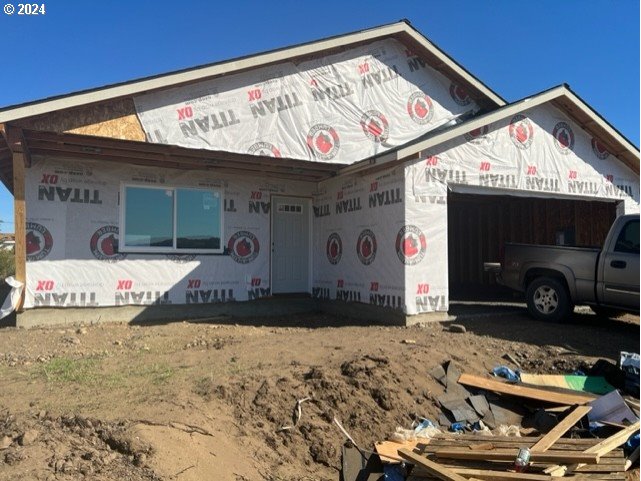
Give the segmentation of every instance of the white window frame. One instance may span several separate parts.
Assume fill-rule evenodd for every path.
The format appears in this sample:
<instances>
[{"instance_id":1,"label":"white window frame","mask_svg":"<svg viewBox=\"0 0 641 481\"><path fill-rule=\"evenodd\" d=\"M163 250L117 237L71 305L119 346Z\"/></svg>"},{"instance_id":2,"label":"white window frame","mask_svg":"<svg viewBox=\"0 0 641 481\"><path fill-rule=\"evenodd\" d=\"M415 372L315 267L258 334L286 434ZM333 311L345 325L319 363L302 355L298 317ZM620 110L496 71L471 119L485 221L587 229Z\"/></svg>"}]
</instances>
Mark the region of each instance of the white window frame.
<instances>
[{"instance_id":1,"label":"white window frame","mask_svg":"<svg viewBox=\"0 0 641 481\"><path fill-rule=\"evenodd\" d=\"M222 189L184 186L175 185L171 186L163 186L132 183L121 183L120 192L120 211L119 215L120 219L119 240L119 252L126 253L161 253L176 254L183 253L220 254L224 253L225 248L224 239L224 201ZM125 246L126 226L126 190L128 187L153 189L158 190L171 190L173 193L173 247L145 247ZM208 192L218 194L220 210L220 249L177 248L177 204L178 200L177 191L181 189Z\"/></svg>"}]
</instances>

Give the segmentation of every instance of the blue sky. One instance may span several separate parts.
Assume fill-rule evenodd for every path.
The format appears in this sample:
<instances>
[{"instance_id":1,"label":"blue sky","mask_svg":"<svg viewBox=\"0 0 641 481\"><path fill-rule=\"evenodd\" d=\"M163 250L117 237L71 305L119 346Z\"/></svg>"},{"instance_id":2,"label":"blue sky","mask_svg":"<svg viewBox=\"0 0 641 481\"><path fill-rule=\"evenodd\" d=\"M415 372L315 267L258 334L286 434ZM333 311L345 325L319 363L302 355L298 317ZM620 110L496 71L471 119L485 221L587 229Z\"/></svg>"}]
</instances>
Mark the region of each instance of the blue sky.
<instances>
[{"instance_id":1,"label":"blue sky","mask_svg":"<svg viewBox=\"0 0 641 481\"><path fill-rule=\"evenodd\" d=\"M326 0L322 2L289 1L172 1L114 0L107 2L45 0L46 15L32 17L0 14L0 34L3 41L3 66L0 78L0 106L4 106L221 60L366 28L407 18L420 31L505 99L513 101L564 82L635 144L639 144L639 2L634 0L539 0L528 2L471 0L467 1L404 0L395 2L372 0L368 2ZM0 231L13 231L12 196L0 185Z\"/></svg>"}]
</instances>

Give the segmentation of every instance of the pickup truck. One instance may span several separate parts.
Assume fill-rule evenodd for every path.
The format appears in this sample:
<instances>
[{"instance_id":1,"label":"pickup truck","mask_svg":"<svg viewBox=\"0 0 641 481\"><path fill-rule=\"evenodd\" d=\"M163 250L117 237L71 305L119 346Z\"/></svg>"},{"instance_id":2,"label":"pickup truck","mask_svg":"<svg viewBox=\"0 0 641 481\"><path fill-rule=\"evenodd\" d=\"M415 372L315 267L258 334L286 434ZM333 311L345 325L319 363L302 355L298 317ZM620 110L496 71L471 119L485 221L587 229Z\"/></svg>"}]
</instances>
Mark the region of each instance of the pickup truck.
<instances>
[{"instance_id":1,"label":"pickup truck","mask_svg":"<svg viewBox=\"0 0 641 481\"><path fill-rule=\"evenodd\" d=\"M522 244L505 244L504 257L498 269L498 282L506 286L525 293L528 311L534 317L542 320L561 321L571 314L575 305L588 304L596 314L606 317L614 317L624 312L639 313L639 214L619 216L611 227L602 249ZM487 270L494 270L489 266L485 265Z\"/></svg>"}]
</instances>

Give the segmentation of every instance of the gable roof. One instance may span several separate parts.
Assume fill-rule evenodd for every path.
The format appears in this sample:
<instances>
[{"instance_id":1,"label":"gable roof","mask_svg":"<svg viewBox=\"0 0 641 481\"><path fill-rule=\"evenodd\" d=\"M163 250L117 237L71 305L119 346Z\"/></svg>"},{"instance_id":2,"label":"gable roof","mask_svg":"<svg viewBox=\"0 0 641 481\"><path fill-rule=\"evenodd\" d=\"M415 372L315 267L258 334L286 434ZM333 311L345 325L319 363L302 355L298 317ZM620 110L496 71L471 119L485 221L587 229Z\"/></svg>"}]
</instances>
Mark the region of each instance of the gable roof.
<instances>
[{"instance_id":1,"label":"gable roof","mask_svg":"<svg viewBox=\"0 0 641 481\"><path fill-rule=\"evenodd\" d=\"M385 38L395 38L407 46L415 53L423 57L431 67L439 71L463 87L486 111L506 104L505 100L493 91L419 32L406 19L398 22L377 27L257 54L125 82L6 107L0 109L0 123L2 123L52 112L168 88L273 64L320 54L328 54Z\"/></svg>"},{"instance_id":2,"label":"gable roof","mask_svg":"<svg viewBox=\"0 0 641 481\"><path fill-rule=\"evenodd\" d=\"M423 152L471 131L512 116L516 114L546 103L551 103L566 114L583 129L601 141L612 155L616 157L636 174L640 173L640 153L638 148L609 123L588 104L572 91L568 84L562 84L530 97L517 101L485 114L473 117L466 121L443 130L432 131L422 137L379 155L368 158L341 169L340 174L345 174L368 170L377 170L415 158Z\"/></svg>"}]
</instances>

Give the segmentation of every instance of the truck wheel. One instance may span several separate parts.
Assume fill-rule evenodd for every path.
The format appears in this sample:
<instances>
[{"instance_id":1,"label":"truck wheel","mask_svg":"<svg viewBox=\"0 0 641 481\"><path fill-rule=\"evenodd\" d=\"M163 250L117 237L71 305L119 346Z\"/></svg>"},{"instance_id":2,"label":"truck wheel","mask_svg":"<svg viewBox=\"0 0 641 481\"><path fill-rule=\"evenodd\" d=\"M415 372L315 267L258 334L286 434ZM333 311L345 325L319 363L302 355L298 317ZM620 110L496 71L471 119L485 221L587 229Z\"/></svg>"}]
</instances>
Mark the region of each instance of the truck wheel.
<instances>
[{"instance_id":1,"label":"truck wheel","mask_svg":"<svg viewBox=\"0 0 641 481\"><path fill-rule=\"evenodd\" d=\"M569 294L563 284L559 281L553 278L547 277L540 277L533 280L527 287L526 296L527 305L530 315L537 319L547 321L557 322L563 320L568 317L573 308Z\"/></svg>"},{"instance_id":2,"label":"truck wheel","mask_svg":"<svg viewBox=\"0 0 641 481\"><path fill-rule=\"evenodd\" d=\"M615 319L621 317L626 314L626 312L611 308L600 306L590 306L591 309L598 317L608 319Z\"/></svg>"}]
</instances>

